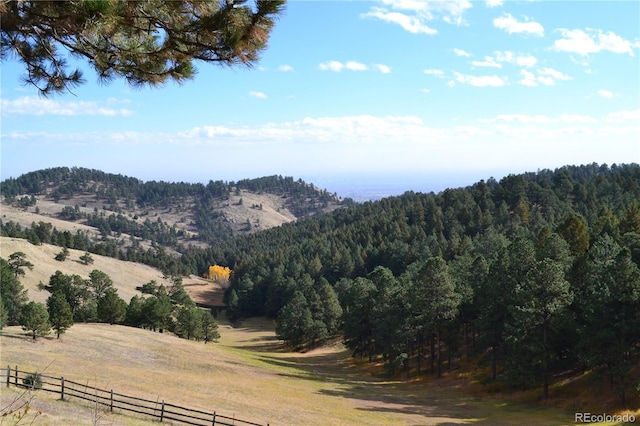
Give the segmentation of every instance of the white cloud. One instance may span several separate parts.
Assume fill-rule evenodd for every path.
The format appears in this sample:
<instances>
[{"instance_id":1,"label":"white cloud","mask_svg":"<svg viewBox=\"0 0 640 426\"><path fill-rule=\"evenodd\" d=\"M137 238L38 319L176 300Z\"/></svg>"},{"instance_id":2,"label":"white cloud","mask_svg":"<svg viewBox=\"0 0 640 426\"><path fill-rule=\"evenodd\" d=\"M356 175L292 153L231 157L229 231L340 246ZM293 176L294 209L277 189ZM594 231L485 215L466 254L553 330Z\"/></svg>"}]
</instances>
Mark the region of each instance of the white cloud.
<instances>
[{"instance_id":1,"label":"white cloud","mask_svg":"<svg viewBox=\"0 0 640 426\"><path fill-rule=\"evenodd\" d=\"M536 78L534 74L524 69L522 69L520 73L523 77L521 81L520 79L520 84L531 87L534 87L538 85L536 81Z\"/></svg>"},{"instance_id":2,"label":"white cloud","mask_svg":"<svg viewBox=\"0 0 640 426\"><path fill-rule=\"evenodd\" d=\"M374 67L378 69L378 71L379 71L384 74L388 74L392 72L390 67L386 65L382 64L374 64Z\"/></svg>"},{"instance_id":3,"label":"white cloud","mask_svg":"<svg viewBox=\"0 0 640 426\"><path fill-rule=\"evenodd\" d=\"M541 84L547 86L551 86L555 85L556 80L571 80L571 77L563 73L552 68L545 68L537 70L538 76L524 69L522 69L520 73L522 77L520 84L531 87L537 86Z\"/></svg>"},{"instance_id":4,"label":"white cloud","mask_svg":"<svg viewBox=\"0 0 640 426\"><path fill-rule=\"evenodd\" d=\"M537 79L537 81L546 86L551 86L555 85L555 82L552 77L546 76L538 76Z\"/></svg>"},{"instance_id":5,"label":"white cloud","mask_svg":"<svg viewBox=\"0 0 640 426\"><path fill-rule=\"evenodd\" d=\"M340 62L332 60L333 61L324 62L318 65L321 70L339 72L344 68L344 64Z\"/></svg>"},{"instance_id":6,"label":"white cloud","mask_svg":"<svg viewBox=\"0 0 640 426\"><path fill-rule=\"evenodd\" d=\"M371 17L379 19L383 21L397 24L407 31L414 34L421 34L434 35L438 33L437 29L432 28L424 23L420 18L397 12L391 12L383 8L375 7L369 12L361 16L366 17Z\"/></svg>"},{"instance_id":7,"label":"white cloud","mask_svg":"<svg viewBox=\"0 0 640 426\"><path fill-rule=\"evenodd\" d=\"M535 66L536 62L537 64L537 60L534 56L528 55L524 55L526 56L519 56L515 59L515 63L520 66L531 67Z\"/></svg>"},{"instance_id":8,"label":"white cloud","mask_svg":"<svg viewBox=\"0 0 640 426\"><path fill-rule=\"evenodd\" d=\"M425 69L423 72L428 75L444 76L444 71L437 69Z\"/></svg>"},{"instance_id":9,"label":"white cloud","mask_svg":"<svg viewBox=\"0 0 640 426\"><path fill-rule=\"evenodd\" d=\"M471 55L471 54L463 50L458 48L454 48L453 51L455 55L462 57L470 57Z\"/></svg>"},{"instance_id":10,"label":"white cloud","mask_svg":"<svg viewBox=\"0 0 640 426\"><path fill-rule=\"evenodd\" d=\"M430 93L430 89L426 88L424 88L420 90L421 92L426 94Z\"/></svg>"},{"instance_id":11,"label":"white cloud","mask_svg":"<svg viewBox=\"0 0 640 426\"><path fill-rule=\"evenodd\" d=\"M598 90L597 92L600 96L608 99L612 99L614 96L614 95L611 91L605 90Z\"/></svg>"},{"instance_id":12,"label":"white cloud","mask_svg":"<svg viewBox=\"0 0 640 426\"><path fill-rule=\"evenodd\" d=\"M496 123L501 122L531 124L552 124L556 123L573 124L584 124L597 122L596 118L589 116L574 114L563 114L557 117L551 117L543 115L515 114L501 114L492 118L486 119L480 119L477 121L484 123Z\"/></svg>"},{"instance_id":13,"label":"white cloud","mask_svg":"<svg viewBox=\"0 0 640 426\"><path fill-rule=\"evenodd\" d=\"M324 62L319 65L319 69L327 71L339 72L343 70L343 69L347 69L353 71L363 71L368 69L367 65L354 61L350 61L343 63L338 61L332 60L333 61Z\"/></svg>"},{"instance_id":14,"label":"white cloud","mask_svg":"<svg viewBox=\"0 0 640 426\"><path fill-rule=\"evenodd\" d=\"M626 121L633 121L637 122L640 121L640 108L635 110L627 111L620 111L609 113L607 116L606 121L612 123L620 123Z\"/></svg>"},{"instance_id":15,"label":"white cloud","mask_svg":"<svg viewBox=\"0 0 640 426\"><path fill-rule=\"evenodd\" d=\"M486 2L486 6L490 8L499 7L503 5L503 0L487 0Z\"/></svg>"},{"instance_id":16,"label":"white cloud","mask_svg":"<svg viewBox=\"0 0 640 426\"><path fill-rule=\"evenodd\" d=\"M485 56L484 61L472 61L472 66L479 67L489 67L502 68L502 65L496 62L496 61L493 57Z\"/></svg>"},{"instance_id":17,"label":"white cloud","mask_svg":"<svg viewBox=\"0 0 640 426\"><path fill-rule=\"evenodd\" d=\"M552 68L544 68L537 71L540 75L547 76L551 77L556 80L571 80L572 78L564 74L563 73Z\"/></svg>"},{"instance_id":18,"label":"white cloud","mask_svg":"<svg viewBox=\"0 0 640 426\"><path fill-rule=\"evenodd\" d=\"M294 68L290 65L282 65L278 67L278 70L281 71L286 72L290 72L294 71Z\"/></svg>"},{"instance_id":19,"label":"white cloud","mask_svg":"<svg viewBox=\"0 0 640 426\"><path fill-rule=\"evenodd\" d=\"M27 96L11 100L2 99L1 104L2 114L35 115L39 116L44 115L79 116L87 115L94 116L122 116L126 117L134 114L131 110L124 108L119 108L115 105L129 102L113 98L109 98L105 103L100 103L93 101L59 101L36 97Z\"/></svg>"},{"instance_id":20,"label":"white cloud","mask_svg":"<svg viewBox=\"0 0 640 426\"><path fill-rule=\"evenodd\" d=\"M424 137L434 136L438 131L425 125L419 117L413 116L388 116L384 117L365 115L330 117L307 117L301 120L279 123L272 123L253 127L213 126L200 126L179 133L176 138L184 142L212 144L219 143L253 143L268 142L323 143L333 143L339 140L341 144L380 143L385 143L391 140L403 140L408 139L417 141Z\"/></svg>"},{"instance_id":21,"label":"white cloud","mask_svg":"<svg viewBox=\"0 0 640 426\"><path fill-rule=\"evenodd\" d=\"M368 67L364 64L354 61L349 61L345 64L345 68L352 71L364 71L368 69Z\"/></svg>"},{"instance_id":22,"label":"white cloud","mask_svg":"<svg viewBox=\"0 0 640 426\"><path fill-rule=\"evenodd\" d=\"M580 29L569 30L569 29L558 29L563 38L554 41L552 49L557 51L573 53L581 55L587 55L604 51L609 51L615 53L626 53L634 57L633 48L636 45L610 31L605 33L600 30L595 30L587 28L586 32Z\"/></svg>"},{"instance_id":23,"label":"white cloud","mask_svg":"<svg viewBox=\"0 0 640 426\"><path fill-rule=\"evenodd\" d=\"M531 21L526 18L524 22L520 22L510 14L505 13L499 17L494 19L493 22L494 27L504 30L509 34L520 33L527 33L539 36L544 36L544 29L542 25L535 21Z\"/></svg>"},{"instance_id":24,"label":"white cloud","mask_svg":"<svg viewBox=\"0 0 640 426\"><path fill-rule=\"evenodd\" d=\"M533 67L537 63L537 59L531 55L519 54L509 51L495 51L494 53L495 57L498 62L505 62L513 64L520 66L529 67Z\"/></svg>"},{"instance_id":25,"label":"white cloud","mask_svg":"<svg viewBox=\"0 0 640 426\"><path fill-rule=\"evenodd\" d=\"M519 114L489 115L483 120L442 120L412 116L312 116L296 121L275 122L258 125L228 124L205 125L168 133L116 131L110 132L9 132L3 134L2 147L4 156L8 149L19 150L12 154L15 159L29 148L42 155L42 148L53 145L66 156L85 155L87 147L101 149L100 153L112 153L119 167L126 163L134 175L140 166L138 158L151 156L147 163L153 166L155 175L136 176L151 179L161 178L172 162L190 162L189 175L200 174L208 180L211 166L206 161L192 162L195 151L204 159L216 155L228 158L242 154L242 163L221 164L216 172L231 179L240 179L246 176L276 174L307 176L311 173L322 175L339 172L371 172L371 164L376 164L376 172L414 172L447 170L456 173L473 170L480 163L487 176L507 170L530 170L559 167L566 164L587 164L592 162L623 163L637 160L640 150L638 143L640 110L616 112L597 118L575 114L553 115ZM101 168L106 159L100 157L100 162L87 164L93 168ZM116 146L124 146L128 155L123 156ZM133 174L125 169L117 168L118 173ZM265 157L274 160L265 163Z\"/></svg>"},{"instance_id":26,"label":"white cloud","mask_svg":"<svg viewBox=\"0 0 640 426\"><path fill-rule=\"evenodd\" d=\"M503 78L494 75L490 76L482 76L464 75L455 71L455 80L460 83L468 84L477 87L487 87L485 86L498 87L503 86L507 83Z\"/></svg>"},{"instance_id":27,"label":"white cloud","mask_svg":"<svg viewBox=\"0 0 640 426\"><path fill-rule=\"evenodd\" d=\"M265 93L256 91L250 91L249 94L252 98L253 97L260 99L267 99L267 95Z\"/></svg>"},{"instance_id":28,"label":"white cloud","mask_svg":"<svg viewBox=\"0 0 640 426\"><path fill-rule=\"evenodd\" d=\"M465 0L427 1L409 0L380 0L384 7L374 6L368 12L360 16L364 18L375 18L387 22L398 24L405 30L414 34L422 34L433 35L439 32L427 24L428 21L441 20L447 23L457 25L463 25L465 22L463 17L465 12L472 7L471 1Z\"/></svg>"}]
</instances>

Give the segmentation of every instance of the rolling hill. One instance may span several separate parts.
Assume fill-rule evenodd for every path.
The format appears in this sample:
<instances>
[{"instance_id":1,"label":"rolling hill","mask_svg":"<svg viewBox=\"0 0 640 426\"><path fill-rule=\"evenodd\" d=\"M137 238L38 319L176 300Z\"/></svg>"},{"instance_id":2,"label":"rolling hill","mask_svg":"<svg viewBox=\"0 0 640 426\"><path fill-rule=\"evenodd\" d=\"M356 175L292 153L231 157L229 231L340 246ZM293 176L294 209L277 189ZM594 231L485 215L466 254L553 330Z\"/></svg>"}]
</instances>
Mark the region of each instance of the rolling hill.
<instances>
[{"instance_id":1,"label":"rolling hill","mask_svg":"<svg viewBox=\"0 0 640 426\"><path fill-rule=\"evenodd\" d=\"M0 192L5 198L6 220L16 220L24 226L30 225L29 219L35 220L40 218L26 218L11 210L18 209L45 216L57 226L68 227L55 220L70 222L73 230L86 230L82 225L93 227L105 238L114 238L127 244L133 239L148 243L152 241L174 250L189 245L203 246L210 242L256 232L320 213L332 211L341 205L341 200L336 195L299 180L289 177L275 176L241 180L237 182L211 181L207 184L175 183L150 181L144 182L132 177L111 174L96 170L61 167L37 171L3 181L0 187Z\"/></svg>"},{"instance_id":2,"label":"rolling hill","mask_svg":"<svg viewBox=\"0 0 640 426\"><path fill-rule=\"evenodd\" d=\"M143 264L120 260L109 257L93 254L94 264L85 265L78 260L85 252L73 249L69 250L70 254L63 263L54 259L60 248L49 244L35 245L23 239L0 237L0 257L7 258L11 253L22 252L26 254L26 258L34 265L33 270L25 269L25 276L20 278L21 283L28 292L28 299L43 303L51 295L47 291L38 289L39 283L48 284L50 276L58 270L67 275L79 275L86 279L92 270L97 269L109 275L120 297L128 302L133 296L142 294L135 288L153 280L162 285L171 286L171 281L159 270ZM217 283L197 276L192 275L183 278L183 284L187 292L195 302L203 305L216 306L222 305L224 287Z\"/></svg>"}]
</instances>

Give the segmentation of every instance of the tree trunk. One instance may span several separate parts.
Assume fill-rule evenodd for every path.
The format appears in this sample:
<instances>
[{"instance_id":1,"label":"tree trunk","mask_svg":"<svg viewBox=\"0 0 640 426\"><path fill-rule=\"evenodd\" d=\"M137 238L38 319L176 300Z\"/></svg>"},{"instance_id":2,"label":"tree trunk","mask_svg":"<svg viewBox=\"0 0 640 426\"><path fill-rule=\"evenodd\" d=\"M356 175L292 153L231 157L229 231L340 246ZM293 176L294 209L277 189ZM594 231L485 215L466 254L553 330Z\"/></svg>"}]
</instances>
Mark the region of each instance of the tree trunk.
<instances>
[{"instance_id":1,"label":"tree trunk","mask_svg":"<svg viewBox=\"0 0 640 426\"><path fill-rule=\"evenodd\" d=\"M497 376L497 357L496 348L494 345L492 348L492 380L495 381Z\"/></svg>"},{"instance_id":2,"label":"tree trunk","mask_svg":"<svg viewBox=\"0 0 640 426\"><path fill-rule=\"evenodd\" d=\"M435 359L435 346L434 333L430 333L430 343L431 355L430 359L431 369L431 374L433 375L435 371L434 365Z\"/></svg>"},{"instance_id":3,"label":"tree trunk","mask_svg":"<svg viewBox=\"0 0 640 426\"><path fill-rule=\"evenodd\" d=\"M437 367L438 365L437 377L439 378L442 376L441 371L442 362L441 359L441 341L440 337L441 331L440 327L438 327L437 334Z\"/></svg>"},{"instance_id":4,"label":"tree trunk","mask_svg":"<svg viewBox=\"0 0 640 426\"><path fill-rule=\"evenodd\" d=\"M543 324L543 347L544 351L543 374L544 381L543 392L543 397L545 400L549 399L549 378L548 369L549 357L547 343L547 325L546 320Z\"/></svg>"},{"instance_id":5,"label":"tree trunk","mask_svg":"<svg viewBox=\"0 0 640 426\"><path fill-rule=\"evenodd\" d=\"M420 376L421 374L421 368L422 350L423 344L422 333L418 333L418 349L417 370L417 375Z\"/></svg>"}]
</instances>

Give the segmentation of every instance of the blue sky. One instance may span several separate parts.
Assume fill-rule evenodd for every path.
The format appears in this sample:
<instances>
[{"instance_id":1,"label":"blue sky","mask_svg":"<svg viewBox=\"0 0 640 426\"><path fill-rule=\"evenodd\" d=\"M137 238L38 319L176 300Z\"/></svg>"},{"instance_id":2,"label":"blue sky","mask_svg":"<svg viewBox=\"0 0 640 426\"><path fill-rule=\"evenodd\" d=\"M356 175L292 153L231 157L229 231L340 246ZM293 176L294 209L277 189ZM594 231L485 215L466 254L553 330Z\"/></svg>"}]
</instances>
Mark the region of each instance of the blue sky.
<instances>
[{"instance_id":1,"label":"blue sky","mask_svg":"<svg viewBox=\"0 0 640 426\"><path fill-rule=\"evenodd\" d=\"M298 177L319 184L341 181L341 188L365 179L384 181L402 176L409 185L421 176L442 177L442 185L464 185L485 178L571 164L640 162L640 1L422 1L414 0L352 1L297 1L290 1L257 65L252 69L227 69L199 62L197 78L182 85L170 84L161 88L130 89L122 80L101 86L92 70L85 71L86 84L70 93L44 98L18 80L24 69L12 61L1 64L1 179L46 167L80 166L152 180L206 182L210 179L233 180L276 174Z\"/></svg>"}]
</instances>

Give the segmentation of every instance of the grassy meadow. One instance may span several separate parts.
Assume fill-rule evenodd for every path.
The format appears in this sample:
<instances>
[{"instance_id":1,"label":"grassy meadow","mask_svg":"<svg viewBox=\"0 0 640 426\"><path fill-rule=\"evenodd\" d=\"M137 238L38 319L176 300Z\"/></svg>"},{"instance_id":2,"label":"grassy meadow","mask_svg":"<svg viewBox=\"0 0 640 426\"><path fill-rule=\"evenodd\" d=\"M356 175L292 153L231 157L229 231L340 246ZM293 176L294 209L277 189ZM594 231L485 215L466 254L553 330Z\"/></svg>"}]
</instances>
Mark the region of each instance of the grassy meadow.
<instances>
[{"instance_id":1,"label":"grassy meadow","mask_svg":"<svg viewBox=\"0 0 640 426\"><path fill-rule=\"evenodd\" d=\"M225 322L220 323L220 343L206 344L139 329L101 324L76 324L58 340L52 337L41 338L34 342L18 327L7 327L0 337L0 361L2 365L18 365L21 370L32 370L129 395L176 404L269 425L452 425L456 424L505 425L554 425L573 424L573 412L476 395L460 390L456 381L405 381L388 378L375 367L353 362L348 351L338 342L304 353L286 352L275 336L273 322L262 319L251 319L236 328ZM33 424L67 425L72 424L151 424L150 420L122 414L96 414L94 407L80 400L59 401L56 394L35 391L29 417L41 412ZM1 402L4 408L16 395L16 389L2 387Z\"/></svg>"}]
</instances>

